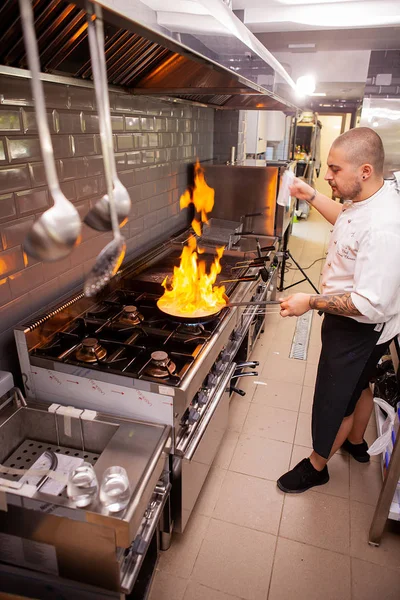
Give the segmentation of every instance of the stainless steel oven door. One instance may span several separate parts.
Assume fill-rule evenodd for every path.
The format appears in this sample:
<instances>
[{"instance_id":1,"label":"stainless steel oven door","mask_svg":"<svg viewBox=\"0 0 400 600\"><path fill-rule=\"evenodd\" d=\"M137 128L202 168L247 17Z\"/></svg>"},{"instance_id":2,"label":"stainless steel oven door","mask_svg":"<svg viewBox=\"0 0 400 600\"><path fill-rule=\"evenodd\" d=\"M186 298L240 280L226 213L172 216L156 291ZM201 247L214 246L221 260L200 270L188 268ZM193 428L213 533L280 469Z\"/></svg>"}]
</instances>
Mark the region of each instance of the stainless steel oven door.
<instances>
[{"instance_id":1,"label":"stainless steel oven door","mask_svg":"<svg viewBox=\"0 0 400 600\"><path fill-rule=\"evenodd\" d=\"M214 397L204 418L200 424L183 457L175 457L173 472L173 498L175 518L174 530L179 532L183 532L197 500L228 424L230 380L236 368L236 363L232 363L227 370L216 390Z\"/></svg>"},{"instance_id":2,"label":"stainless steel oven door","mask_svg":"<svg viewBox=\"0 0 400 600\"><path fill-rule=\"evenodd\" d=\"M251 324L249 331L249 339L247 360L249 360L254 349L261 332L265 329L266 315L268 311L268 307L266 307L264 311L262 307L256 314ZM272 268L266 285L267 291L265 298L266 301L276 300L276 293L278 272L278 268Z\"/></svg>"},{"instance_id":3,"label":"stainless steel oven door","mask_svg":"<svg viewBox=\"0 0 400 600\"><path fill-rule=\"evenodd\" d=\"M246 340L244 341L243 346L238 354L240 360L247 361L251 359L251 356L261 332L263 331L265 327L266 315L268 311L268 306L264 310L261 306L260 309L254 311L254 317L251 322ZM276 293L278 270L277 268L273 267L270 272L270 276L266 284L266 294L261 298L269 301L276 299Z\"/></svg>"}]
</instances>

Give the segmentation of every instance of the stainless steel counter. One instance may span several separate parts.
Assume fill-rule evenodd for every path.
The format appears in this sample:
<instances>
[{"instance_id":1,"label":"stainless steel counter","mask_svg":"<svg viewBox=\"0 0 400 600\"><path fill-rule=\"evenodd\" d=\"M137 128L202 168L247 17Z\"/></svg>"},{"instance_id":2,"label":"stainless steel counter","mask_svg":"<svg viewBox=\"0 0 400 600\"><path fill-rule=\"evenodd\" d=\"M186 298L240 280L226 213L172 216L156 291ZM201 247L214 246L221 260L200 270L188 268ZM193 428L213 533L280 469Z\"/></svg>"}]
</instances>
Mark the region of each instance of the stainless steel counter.
<instances>
[{"instance_id":1,"label":"stainless steel counter","mask_svg":"<svg viewBox=\"0 0 400 600\"><path fill-rule=\"evenodd\" d=\"M0 487L0 495L8 510L0 512L0 533L5 540L21 538L27 546L52 556L52 570L46 571L46 560L36 570L118 591L124 579L133 586L135 578L128 575L139 570L139 563L145 555L146 547L144 541L140 557L132 548L126 553L143 529L143 519L154 530L158 522L144 516L151 500L154 504L154 513L157 508L161 511L169 494L170 483L160 484L167 464L171 428L167 425L151 424L93 413L68 416L62 406L55 412L47 405L32 403L28 406L16 407L12 410L7 406L8 418L0 426L0 462L7 467L29 468L48 447L61 454L78 457L93 463L99 483L106 468L116 465L126 468L132 492L127 508L117 513L109 513L96 497L86 508L78 508L65 492L55 495L45 492L45 485L39 491L33 484L18 482L22 475L0 473L4 483ZM0 555L0 562L6 558ZM9 561L14 562L11 554Z\"/></svg>"}]
</instances>

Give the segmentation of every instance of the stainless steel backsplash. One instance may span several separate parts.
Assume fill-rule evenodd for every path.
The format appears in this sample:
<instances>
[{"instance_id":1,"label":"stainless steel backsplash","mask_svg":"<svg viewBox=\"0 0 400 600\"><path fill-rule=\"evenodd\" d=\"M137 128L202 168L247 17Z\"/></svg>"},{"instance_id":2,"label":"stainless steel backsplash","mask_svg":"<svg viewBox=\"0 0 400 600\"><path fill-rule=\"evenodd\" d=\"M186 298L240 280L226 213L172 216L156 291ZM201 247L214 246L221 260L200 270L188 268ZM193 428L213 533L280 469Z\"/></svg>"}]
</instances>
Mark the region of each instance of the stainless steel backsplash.
<instances>
[{"instance_id":1,"label":"stainless steel backsplash","mask_svg":"<svg viewBox=\"0 0 400 600\"><path fill-rule=\"evenodd\" d=\"M13 329L18 322L66 295L81 284L99 252L111 238L111 234L100 234L83 225L83 241L66 259L53 263L41 263L25 256L22 246L25 235L36 218L51 205L44 174L29 80L0 76L0 369L18 371ZM186 224L187 214L179 211L179 196L188 185L188 163L193 163L195 159L206 160L213 157L214 110L112 92L110 96L113 119L114 144L119 175L131 195L132 208L129 220L123 231L127 241L127 256L136 254L159 240L165 239ZM97 115L93 89L48 82L44 84L47 108L57 166L63 192L76 206L82 217L105 191Z\"/></svg>"}]
</instances>

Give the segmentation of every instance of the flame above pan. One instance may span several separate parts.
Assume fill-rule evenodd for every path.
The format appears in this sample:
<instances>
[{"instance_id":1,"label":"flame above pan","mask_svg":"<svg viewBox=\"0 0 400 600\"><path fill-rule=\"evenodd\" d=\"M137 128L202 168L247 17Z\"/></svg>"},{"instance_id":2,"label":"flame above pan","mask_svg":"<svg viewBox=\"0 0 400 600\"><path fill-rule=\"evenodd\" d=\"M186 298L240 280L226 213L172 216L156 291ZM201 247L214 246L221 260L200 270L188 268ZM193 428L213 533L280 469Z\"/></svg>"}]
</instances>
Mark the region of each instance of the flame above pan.
<instances>
[{"instance_id":1,"label":"flame above pan","mask_svg":"<svg viewBox=\"0 0 400 600\"><path fill-rule=\"evenodd\" d=\"M225 247L216 248L216 256L208 273L205 261L199 260L199 255L202 251L197 245L197 239L192 235L183 249L179 267L175 267L171 280L167 277L163 282L165 292L158 302L159 308L171 315L178 316L202 317L226 305L224 286L214 286L217 276L221 271L220 261ZM191 224L196 234L201 235L201 222L207 222L207 215L212 210L214 203L214 190L208 186L205 180L204 172L198 161L195 167L194 187L183 194L180 200L181 209L188 207L190 203L194 204L199 218L195 217Z\"/></svg>"}]
</instances>

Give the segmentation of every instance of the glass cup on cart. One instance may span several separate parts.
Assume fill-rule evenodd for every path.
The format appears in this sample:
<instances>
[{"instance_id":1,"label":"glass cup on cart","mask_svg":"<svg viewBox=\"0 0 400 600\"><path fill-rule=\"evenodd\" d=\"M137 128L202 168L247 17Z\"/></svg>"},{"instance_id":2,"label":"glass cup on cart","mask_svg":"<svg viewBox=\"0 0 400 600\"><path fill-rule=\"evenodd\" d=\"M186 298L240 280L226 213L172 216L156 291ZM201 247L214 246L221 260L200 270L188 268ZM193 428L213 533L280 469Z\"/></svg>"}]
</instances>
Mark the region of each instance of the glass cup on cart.
<instances>
[{"instance_id":1,"label":"glass cup on cart","mask_svg":"<svg viewBox=\"0 0 400 600\"><path fill-rule=\"evenodd\" d=\"M100 487L100 500L104 507L110 512L118 512L124 509L128 505L130 497L130 490L129 481L126 470L122 467L117 466L113 466L106 469L104 472Z\"/></svg>"},{"instance_id":2,"label":"glass cup on cart","mask_svg":"<svg viewBox=\"0 0 400 600\"><path fill-rule=\"evenodd\" d=\"M94 470L91 464L84 462L78 467L71 471L69 474L67 486L67 496L75 503L77 507L83 507L88 506L91 502L97 498L98 492L98 481Z\"/></svg>"}]
</instances>

